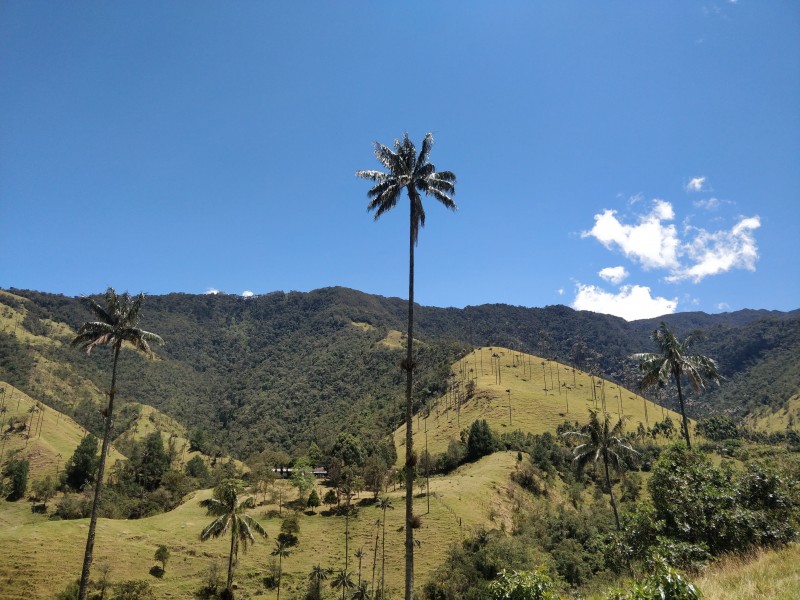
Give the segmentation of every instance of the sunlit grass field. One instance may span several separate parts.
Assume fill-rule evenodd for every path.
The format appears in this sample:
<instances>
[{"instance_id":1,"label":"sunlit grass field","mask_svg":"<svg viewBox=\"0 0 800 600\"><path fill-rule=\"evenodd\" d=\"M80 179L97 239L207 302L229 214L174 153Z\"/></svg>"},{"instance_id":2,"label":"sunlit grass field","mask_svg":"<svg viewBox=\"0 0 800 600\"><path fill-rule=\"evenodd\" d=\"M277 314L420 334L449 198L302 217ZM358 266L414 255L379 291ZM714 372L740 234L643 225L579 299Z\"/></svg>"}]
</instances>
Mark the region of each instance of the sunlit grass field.
<instances>
[{"instance_id":1,"label":"sunlit grass field","mask_svg":"<svg viewBox=\"0 0 800 600\"><path fill-rule=\"evenodd\" d=\"M681 416L618 385L557 362L499 347L476 349L453 366L453 379L456 390L432 401L429 414L417 413L412 424L415 449L421 452L427 443L429 454L443 453L451 440L459 440L462 429L469 428L473 421L484 419L496 433L518 430L536 434L555 431L557 426L566 421L587 423L590 409L606 410L614 420L625 417L627 431L634 431L639 423L649 427L669 415L678 430ZM393 434L398 451L398 466L404 461L405 426L401 426ZM475 391L470 399L457 403L458 396L465 398L469 380L475 381Z\"/></svg>"}]
</instances>

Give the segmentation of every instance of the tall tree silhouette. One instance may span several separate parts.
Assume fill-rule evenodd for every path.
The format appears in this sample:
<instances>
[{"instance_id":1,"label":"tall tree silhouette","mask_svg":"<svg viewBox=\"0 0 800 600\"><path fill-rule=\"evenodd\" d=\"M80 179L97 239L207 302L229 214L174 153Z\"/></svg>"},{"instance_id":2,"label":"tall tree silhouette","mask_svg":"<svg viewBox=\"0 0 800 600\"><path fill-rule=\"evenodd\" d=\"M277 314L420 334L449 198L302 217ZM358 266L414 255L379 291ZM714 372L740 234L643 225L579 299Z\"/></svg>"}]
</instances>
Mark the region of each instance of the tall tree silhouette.
<instances>
[{"instance_id":1,"label":"tall tree silhouette","mask_svg":"<svg viewBox=\"0 0 800 600\"><path fill-rule=\"evenodd\" d=\"M246 510L255 507L255 501L251 496L243 500L239 497L244 486L239 480L227 479L222 482L215 488L213 497L202 500L200 506L206 508L210 514L218 517L203 529L200 536L201 541L224 536L229 532L231 537L226 585L226 589L229 593L232 589L233 575L233 569L238 555L239 545L245 552L248 544L255 541L254 532L263 537L268 535L260 524L253 518L245 513Z\"/></svg>"},{"instance_id":2,"label":"tall tree silhouette","mask_svg":"<svg viewBox=\"0 0 800 600\"><path fill-rule=\"evenodd\" d=\"M643 353L633 354L631 358L638 361L641 374L640 390L644 391L654 386L662 388L667 384L670 378L675 379L682 418L682 428L687 447L691 448L688 421L686 414L681 382L682 377L686 377L697 394L704 386L704 379L719 382L721 378L715 360L702 355L689 355L689 347L702 336L701 332L696 331L686 336L683 341L679 340L663 321L651 335L651 339L659 347L660 353Z\"/></svg>"},{"instance_id":3,"label":"tall tree silhouette","mask_svg":"<svg viewBox=\"0 0 800 600\"><path fill-rule=\"evenodd\" d=\"M95 482L95 488L79 589L79 600L86 600L90 575L96 531L97 514L102 492L106 459L108 454L113 426L113 414L116 391L116 382L118 359L124 343L150 357L154 356L149 344L153 343L164 344L163 340L160 336L137 327L144 297L142 293L133 298L127 292L119 295L110 287L106 290L104 307L91 298L83 298L84 302L94 314L97 320L83 323L71 345L86 349L88 355L98 346L107 346L111 348L113 356L111 386L108 392L108 403L104 411L105 426L98 471Z\"/></svg>"},{"instance_id":4,"label":"tall tree silhouette","mask_svg":"<svg viewBox=\"0 0 800 600\"><path fill-rule=\"evenodd\" d=\"M394 151L378 142L374 142L374 154L387 171L361 170L356 172L357 177L373 181L375 185L368 191L369 202L368 210L373 212L376 220L384 213L393 209L404 191L408 194L410 209L409 250L409 287L407 341L406 356L402 364L406 374L406 464L405 585L405 600L412 600L414 575L413 502L414 462L412 428L412 397L414 360L413 355L414 251L418 241L419 228L425 224L425 214L420 194L431 195L448 209L455 210L456 205L452 198L455 192L456 175L449 171L437 171L430 159L433 137L431 133L425 135L419 154L406 133L402 140L394 140Z\"/></svg>"}]
</instances>

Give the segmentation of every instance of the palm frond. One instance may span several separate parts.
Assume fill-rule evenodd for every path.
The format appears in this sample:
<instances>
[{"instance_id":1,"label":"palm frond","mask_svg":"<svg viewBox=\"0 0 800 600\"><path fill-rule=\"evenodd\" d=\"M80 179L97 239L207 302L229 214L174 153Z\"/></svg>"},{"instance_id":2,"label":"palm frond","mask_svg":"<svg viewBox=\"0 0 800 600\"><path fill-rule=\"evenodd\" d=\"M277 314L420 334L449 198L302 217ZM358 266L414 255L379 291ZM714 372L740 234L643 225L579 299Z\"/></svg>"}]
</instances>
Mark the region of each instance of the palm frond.
<instances>
[{"instance_id":1,"label":"palm frond","mask_svg":"<svg viewBox=\"0 0 800 600\"><path fill-rule=\"evenodd\" d=\"M231 521L228 514L220 515L220 516L203 529L200 535L201 541L205 541L211 538L216 538L226 534L230 526Z\"/></svg>"}]
</instances>

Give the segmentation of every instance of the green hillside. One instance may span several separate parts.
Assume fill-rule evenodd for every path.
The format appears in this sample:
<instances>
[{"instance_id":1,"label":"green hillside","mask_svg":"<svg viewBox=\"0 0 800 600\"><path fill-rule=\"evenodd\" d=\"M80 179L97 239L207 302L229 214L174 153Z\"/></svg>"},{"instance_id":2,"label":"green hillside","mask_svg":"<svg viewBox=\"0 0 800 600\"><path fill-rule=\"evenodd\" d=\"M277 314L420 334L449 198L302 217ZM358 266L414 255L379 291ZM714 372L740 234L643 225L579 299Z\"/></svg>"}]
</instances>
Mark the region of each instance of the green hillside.
<instances>
[{"instance_id":1,"label":"green hillside","mask_svg":"<svg viewBox=\"0 0 800 600\"><path fill-rule=\"evenodd\" d=\"M525 433L554 433L557 427L566 421L584 423L588 421L589 409L602 410L603 406L615 418L626 417L628 431L635 431L640 422L647 428L669 416L677 426L681 416L615 384L564 364L500 347L477 348L454 364L451 373L451 391L429 402L414 418L413 431L415 448L421 453L427 436L428 451L432 454L443 453L451 440L458 440L463 429L468 428L474 420L485 420L495 432L520 430ZM405 443L405 427L401 426L394 432L395 446L400 449ZM474 390L469 394L467 388L470 381L474 381ZM398 467L402 464L403 452L399 452Z\"/></svg>"}]
</instances>

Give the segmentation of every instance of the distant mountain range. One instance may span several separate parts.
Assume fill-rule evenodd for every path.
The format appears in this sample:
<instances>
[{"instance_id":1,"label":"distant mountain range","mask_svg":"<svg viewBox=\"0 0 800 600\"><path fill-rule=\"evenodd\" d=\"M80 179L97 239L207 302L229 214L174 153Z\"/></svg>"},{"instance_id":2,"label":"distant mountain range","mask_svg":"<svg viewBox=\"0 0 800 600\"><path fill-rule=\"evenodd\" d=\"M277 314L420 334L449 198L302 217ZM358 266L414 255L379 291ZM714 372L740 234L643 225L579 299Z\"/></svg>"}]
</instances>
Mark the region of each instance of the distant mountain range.
<instances>
[{"instance_id":1,"label":"distant mountain range","mask_svg":"<svg viewBox=\"0 0 800 600\"><path fill-rule=\"evenodd\" d=\"M402 421L403 378L399 367L406 314L406 302L337 287L308 292L278 292L250 298L223 294L211 295L172 294L147 297L140 326L163 336L168 345L156 349L158 360L149 362L129 352L122 357L119 387L121 397L149 404L172 416L209 444L242 457L269 446L290 451L332 439L341 429L356 429L377 442ZM415 336L420 340L415 394L420 404L445 392L451 363L474 347L497 345L573 364L635 389L637 381L636 364L627 358L631 353L655 350L648 337L662 318L627 322L620 318L557 306L529 308L497 304L462 308L418 307ZM99 431L101 418L96 404L109 384L110 354L101 352L89 357L67 345L74 331L91 316L78 299L34 291L0 290L0 378L68 413L87 426ZM698 328L706 334L695 350L717 360L726 381L689 400L689 412L695 417L718 411L740 416L767 405L778 411L800 388L800 311L744 310L714 315L697 312L668 315L662 319L680 336ZM671 407L671 396L667 393L659 400Z\"/></svg>"}]
</instances>

